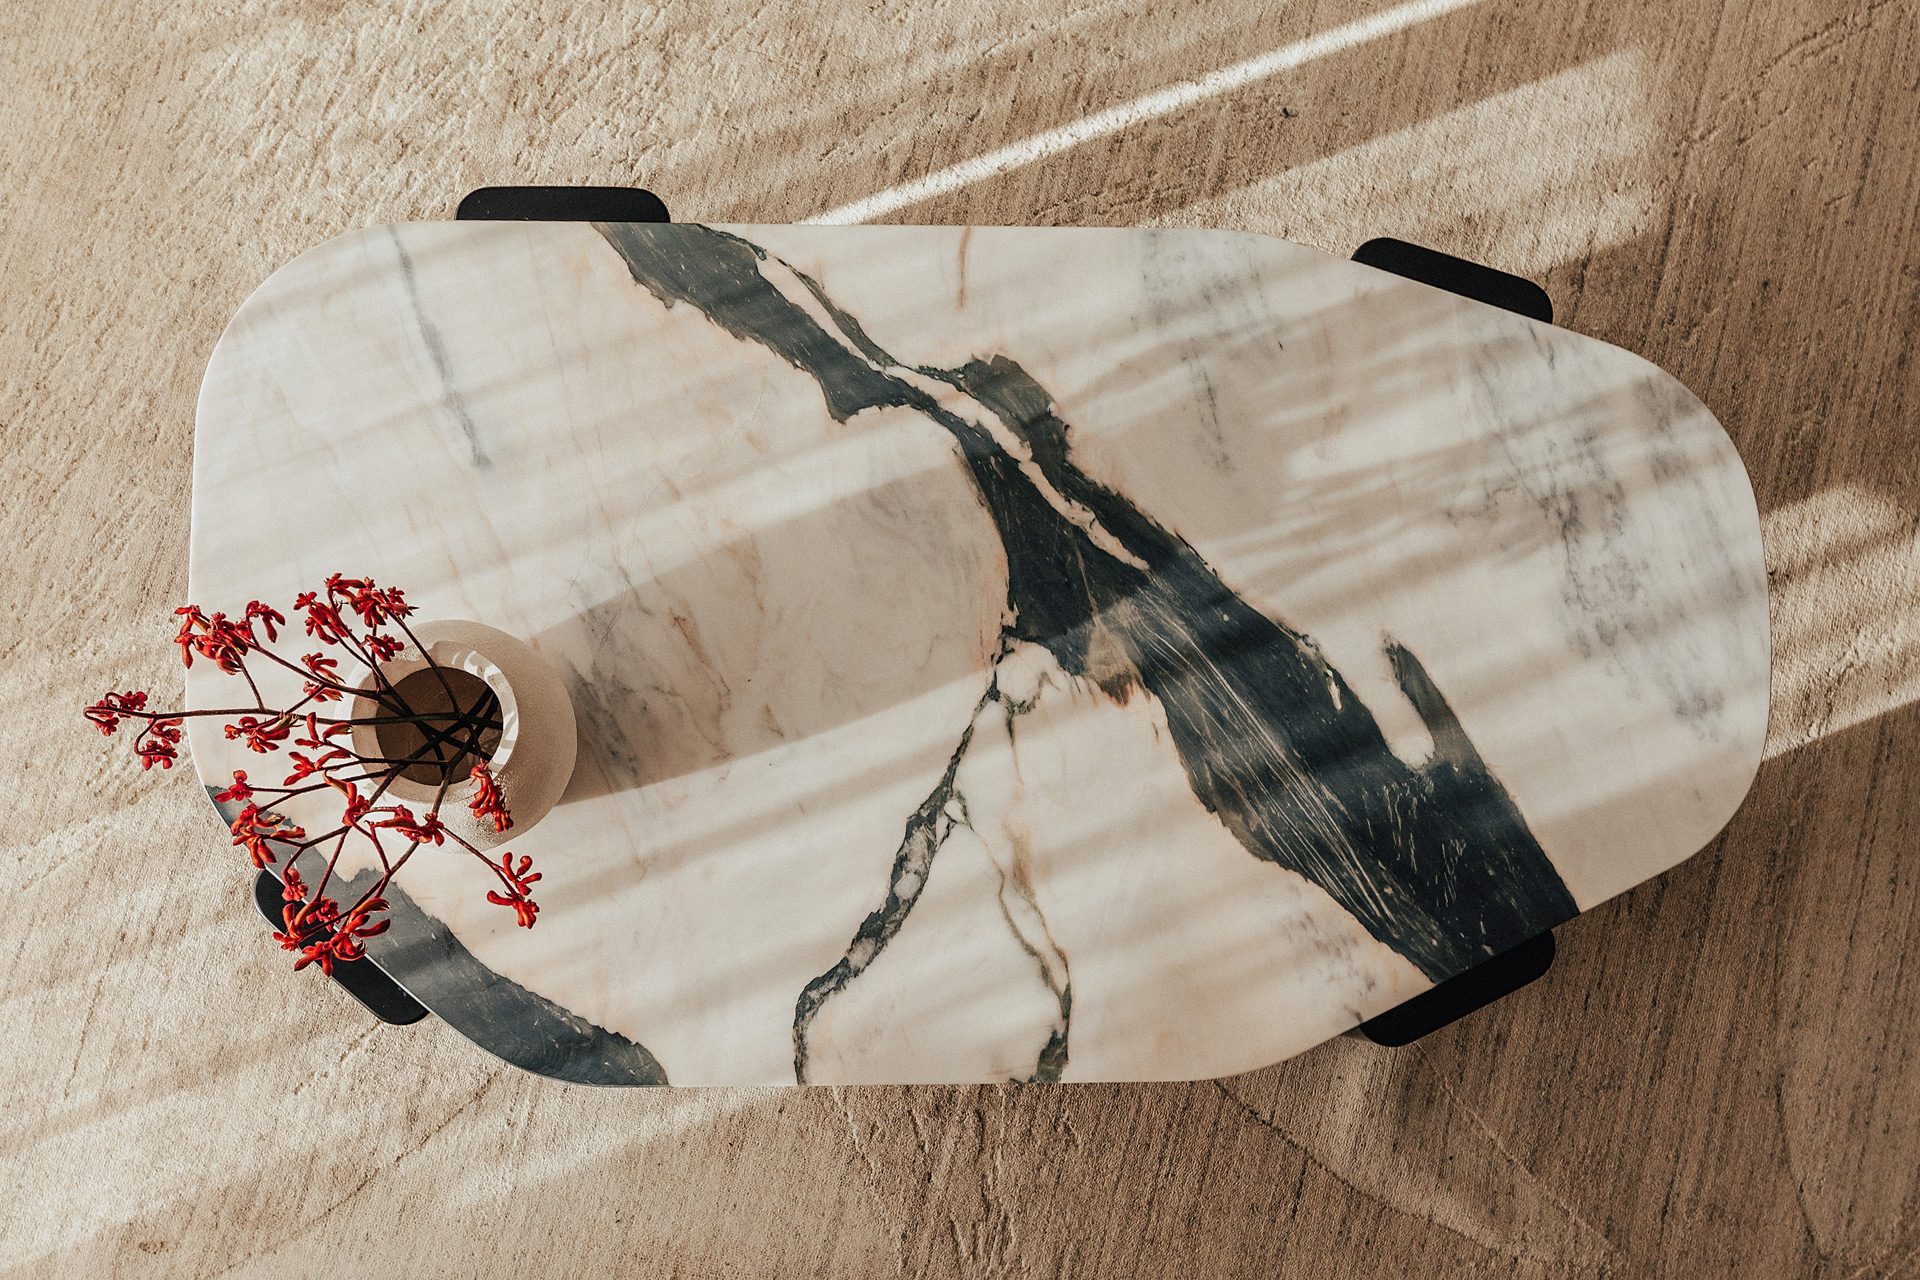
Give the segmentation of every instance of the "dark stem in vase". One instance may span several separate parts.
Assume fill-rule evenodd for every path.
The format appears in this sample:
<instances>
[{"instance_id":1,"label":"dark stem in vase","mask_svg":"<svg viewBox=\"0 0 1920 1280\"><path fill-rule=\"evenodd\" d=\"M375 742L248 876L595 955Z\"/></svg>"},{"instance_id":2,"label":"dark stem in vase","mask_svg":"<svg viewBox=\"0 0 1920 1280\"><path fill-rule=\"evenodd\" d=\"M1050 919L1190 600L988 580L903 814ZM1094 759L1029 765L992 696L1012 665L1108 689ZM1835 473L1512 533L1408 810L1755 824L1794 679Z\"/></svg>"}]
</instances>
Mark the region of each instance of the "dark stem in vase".
<instances>
[{"instance_id":1,"label":"dark stem in vase","mask_svg":"<svg viewBox=\"0 0 1920 1280\"><path fill-rule=\"evenodd\" d=\"M410 712L406 717L377 717L374 734L383 758L407 762L397 770L400 777L427 786L452 785L466 777L475 764L491 760L503 734L498 697L483 679L469 672L436 664L401 678L392 686L397 697ZM453 723L440 730L435 726L450 719Z\"/></svg>"}]
</instances>

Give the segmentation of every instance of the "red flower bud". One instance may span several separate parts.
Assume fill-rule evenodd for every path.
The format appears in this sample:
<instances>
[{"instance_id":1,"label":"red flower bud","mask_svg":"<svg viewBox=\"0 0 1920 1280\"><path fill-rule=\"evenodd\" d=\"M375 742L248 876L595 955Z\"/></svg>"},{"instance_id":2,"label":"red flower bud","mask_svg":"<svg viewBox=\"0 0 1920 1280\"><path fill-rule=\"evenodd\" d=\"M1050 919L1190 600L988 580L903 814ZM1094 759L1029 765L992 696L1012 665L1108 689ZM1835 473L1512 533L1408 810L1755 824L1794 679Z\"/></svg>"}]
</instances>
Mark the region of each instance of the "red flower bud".
<instances>
[{"instance_id":1,"label":"red flower bud","mask_svg":"<svg viewBox=\"0 0 1920 1280\"><path fill-rule=\"evenodd\" d=\"M121 716L141 712L147 700L147 694L141 691L134 690L119 694L110 691L99 701L85 709L84 715L99 728L103 735L111 736L117 729Z\"/></svg>"},{"instance_id":2,"label":"red flower bud","mask_svg":"<svg viewBox=\"0 0 1920 1280\"><path fill-rule=\"evenodd\" d=\"M282 614L258 600L249 602L246 609L246 619L249 624L258 619L266 632L269 641L277 641L276 624L284 625L286 620Z\"/></svg>"},{"instance_id":3,"label":"red flower bud","mask_svg":"<svg viewBox=\"0 0 1920 1280\"><path fill-rule=\"evenodd\" d=\"M484 761L473 765L470 776L479 782L474 798L469 803L470 810L478 817L491 819L495 833L504 833L512 828L513 823L505 802L503 793Z\"/></svg>"}]
</instances>

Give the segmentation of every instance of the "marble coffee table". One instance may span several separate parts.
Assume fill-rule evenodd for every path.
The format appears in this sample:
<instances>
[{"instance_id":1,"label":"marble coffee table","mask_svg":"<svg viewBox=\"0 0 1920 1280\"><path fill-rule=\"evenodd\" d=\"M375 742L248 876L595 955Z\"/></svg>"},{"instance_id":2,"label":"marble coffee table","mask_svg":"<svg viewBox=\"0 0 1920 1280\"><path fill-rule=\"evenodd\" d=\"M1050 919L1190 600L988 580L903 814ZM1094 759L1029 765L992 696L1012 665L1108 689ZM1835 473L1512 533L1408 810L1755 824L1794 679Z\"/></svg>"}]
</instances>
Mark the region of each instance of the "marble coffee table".
<instances>
[{"instance_id":1,"label":"marble coffee table","mask_svg":"<svg viewBox=\"0 0 1920 1280\"><path fill-rule=\"evenodd\" d=\"M1308 249L1249 234L1191 231L454 222L377 227L332 240L282 268L245 303L214 351L198 407L191 598L208 609L288 598L335 570L404 586L424 617L471 618L531 641L567 679L580 727L580 760L564 802L511 845L544 871L537 928L483 902L485 870L452 854L410 863L371 958L432 1011L499 1057L547 1075L606 1084L1170 1079L1238 1073L1295 1054L1674 865L1709 841L1737 808L1760 761L1768 707L1768 602L1755 504L1743 466L1718 422L1674 379L1624 350ZM193 756L203 782L221 785L245 755L194 721ZM219 677L197 664L188 699L205 706Z\"/></svg>"}]
</instances>

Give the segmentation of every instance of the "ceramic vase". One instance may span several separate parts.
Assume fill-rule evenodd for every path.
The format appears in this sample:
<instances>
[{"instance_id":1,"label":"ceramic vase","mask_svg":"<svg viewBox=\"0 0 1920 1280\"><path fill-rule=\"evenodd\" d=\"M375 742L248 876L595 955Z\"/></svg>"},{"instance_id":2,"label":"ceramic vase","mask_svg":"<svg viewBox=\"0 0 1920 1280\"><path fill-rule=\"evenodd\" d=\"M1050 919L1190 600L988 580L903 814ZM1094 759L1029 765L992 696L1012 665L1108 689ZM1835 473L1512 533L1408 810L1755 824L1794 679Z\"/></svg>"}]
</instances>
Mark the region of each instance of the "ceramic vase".
<instances>
[{"instance_id":1,"label":"ceramic vase","mask_svg":"<svg viewBox=\"0 0 1920 1280\"><path fill-rule=\"evenodd\" d=\"M479 849L492 848L524 834L542 819L560 799L572 774L577 748L575 716L564 684L547 660L525 642L494 628L465 620L436 620L413 626L413 633L444 671L437 677L419 648L410 645L380 668L389 686L405 686L410 704L445 709L450 693L464 703L490 689L498 700L500 729L482 740L484 754L513 820L509 830L497 833L491 820L475 816L470 807L479 785L463 762L448 783L439 811L443 824ZM440 788L433 768L424 764L393 779L386 795L420 811L431 808ZM365 758L392 757L407 746L407 726L356 724L352 737L355 752ZM352 717L363 721L382 712L370 698L356 697Z\"/></svg>"}]
</instances>

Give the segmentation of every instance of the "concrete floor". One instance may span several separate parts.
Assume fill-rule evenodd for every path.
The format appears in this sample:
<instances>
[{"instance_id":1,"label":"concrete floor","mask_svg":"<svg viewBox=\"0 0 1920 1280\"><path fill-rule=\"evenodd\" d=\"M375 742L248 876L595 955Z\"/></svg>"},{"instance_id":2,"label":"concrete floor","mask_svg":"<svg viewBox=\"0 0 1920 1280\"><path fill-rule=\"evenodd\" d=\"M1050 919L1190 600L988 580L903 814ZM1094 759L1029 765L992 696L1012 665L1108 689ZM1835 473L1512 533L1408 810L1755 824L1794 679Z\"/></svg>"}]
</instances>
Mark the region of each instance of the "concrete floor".
<instances>
[{"instance_id":1,"label":"concrete floor","mask_svg":"<svg viewBox=\"0 0 1920 1280\"><path fill-rule=\"evenodd\" d=\"M1309 45L1294 65L886 213L896 221L1196 225L1263 230L1340 253L1390 233L1540 279L1565 325L1636 351L1676 374L1724 421L1752 472L1768 542L1776 660L1770 756L1742 813L1699 857L1567 927L1549 978L1467 1022L1398 1052L1344 1038L1279 1067L1215 1083L1142 1086L605 1092L553 1084L501 1066L436 1023L387 1029L270 947L245 896L246 877L188 777L131 770L77 715L103 687L176 688L167 612L184 598L192 417L202 366L227 317L273 268L336 233L378 221L446 218L467 189L492 182L637 183L663 194L678 219L781 222L802 219L1383 11L1377 0L1133 4L1087 2L609 6L317 0L29 0L0 8L0 1218L0 1275L1327 1276L1888 1276L1920 1272L1920 440L1920 7L1915 0L1461 1L1388 33Z\"/></svg>"}]
</instances>

